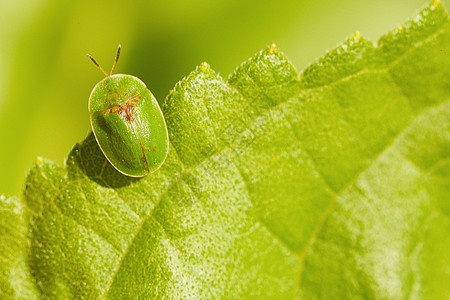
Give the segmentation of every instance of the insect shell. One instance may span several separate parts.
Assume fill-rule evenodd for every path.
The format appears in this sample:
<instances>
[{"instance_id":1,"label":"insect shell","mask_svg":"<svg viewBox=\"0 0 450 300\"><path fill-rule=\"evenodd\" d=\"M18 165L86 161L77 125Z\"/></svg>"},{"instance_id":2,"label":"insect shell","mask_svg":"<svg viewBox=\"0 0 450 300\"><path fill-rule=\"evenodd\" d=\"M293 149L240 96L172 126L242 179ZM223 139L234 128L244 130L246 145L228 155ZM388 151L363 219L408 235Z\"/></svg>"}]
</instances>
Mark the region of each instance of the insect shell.
<instances>
[{"instance_id":1,"label":"insect shell","mask_svg":"<svg viewBox=\"0 0 450 300\"><path fill-rule=\"evenodd\" d=\"M96 140L101 150L112 166L124 175L135 177L142 177L159 169L166 159L169 149L169 141L167 128L164 117L156 99L141 80L131 75L121 74L112 74L119 58L121 46L119 45L116 57L111 71L108 75L95 60L89 54L88 56L100 70L107 76L97 84L92 91L89 100L90 123Z\"/></svg>"}]
</instances>

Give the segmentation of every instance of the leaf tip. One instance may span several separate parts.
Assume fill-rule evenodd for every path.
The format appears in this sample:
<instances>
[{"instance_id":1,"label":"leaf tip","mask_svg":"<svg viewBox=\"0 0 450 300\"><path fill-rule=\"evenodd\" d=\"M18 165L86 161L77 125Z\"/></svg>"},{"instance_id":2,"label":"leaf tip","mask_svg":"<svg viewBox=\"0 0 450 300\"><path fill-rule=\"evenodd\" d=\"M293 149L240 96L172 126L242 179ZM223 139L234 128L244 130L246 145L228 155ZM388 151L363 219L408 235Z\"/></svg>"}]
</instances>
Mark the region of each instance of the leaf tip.
<instances>
[{"instance_id":1,"label":"leaf tip","mask_svg":"<svg viewBox=\"0 0 450 300\"><path fill-rule=\"evenodd\" d=\"M35 161L35 164L39 166L43 164L43 158L40 156L38 156Z\"/></svg>"},{"instance_id":2,"label":"leaf tip","mask_svg":"<svg viewBox=\"0 0 450 300\"><path fill-rule=\"evenodd\" d=\"M362 37L360 32L359 31L355 31L353 37L355 38L353 39L360 40L361 38Z\"/></svg>"},{"instance_id":3,"label":"leaf tip","mask_svg":"<svg viewBox=\"0 0 450 300\"><path fill-rule=\"evenodd\" d=\"M210 65L208 63L204 62L202 62L199 67L201 71L206 72L210 70Z\"/></svg>"},{"instance_id":4,"label":"leaf tip","mask_svg":"<svg viewBox=\"0 0 450 300\"><path fill-rule=\"evenodd\" d=\"M429 5L434 8L435 7L437 7L441 5L441 1L439 0L432 0L431 4Z\"/></svg>"},{"instance_id":5,"label":"leaf tip","mask_svg":"<svg viewBox=\"0 0 450 300\"><path fill-rule=\"evenodd\" d=\"M269 47L269 53L272 54L278 52L278 49L276 44L274 43L272 43Z\"/></svg>"}]
</instances>

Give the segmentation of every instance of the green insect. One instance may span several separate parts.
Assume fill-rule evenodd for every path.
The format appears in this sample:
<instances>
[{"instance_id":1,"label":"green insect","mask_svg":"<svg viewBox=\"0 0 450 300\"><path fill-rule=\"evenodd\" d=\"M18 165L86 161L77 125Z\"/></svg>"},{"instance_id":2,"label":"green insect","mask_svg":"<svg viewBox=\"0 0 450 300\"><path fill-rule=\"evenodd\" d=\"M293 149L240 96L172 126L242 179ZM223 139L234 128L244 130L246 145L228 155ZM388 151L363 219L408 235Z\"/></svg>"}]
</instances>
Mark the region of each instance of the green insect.
<instances>
[{"instance_id":1,"label":"green insect","mask_svg":"<svg viewBox=\"0 0 450 300\"><path fill-rule=\"evenodd\" d=\"M136 77L124 74L112 74L119 58L121 46L119 45L114 63L111 71L108 75L95 60L89 54L88 56L100 70L107 76L96 85L90 95L89 102L90 121L94 135L99 146L106 158L119 172L132 177L142 177L159 169L166 159L169 149L169 141L167 128L164 117L156 100L144 83Z\"/></svg>"}]
</instances>

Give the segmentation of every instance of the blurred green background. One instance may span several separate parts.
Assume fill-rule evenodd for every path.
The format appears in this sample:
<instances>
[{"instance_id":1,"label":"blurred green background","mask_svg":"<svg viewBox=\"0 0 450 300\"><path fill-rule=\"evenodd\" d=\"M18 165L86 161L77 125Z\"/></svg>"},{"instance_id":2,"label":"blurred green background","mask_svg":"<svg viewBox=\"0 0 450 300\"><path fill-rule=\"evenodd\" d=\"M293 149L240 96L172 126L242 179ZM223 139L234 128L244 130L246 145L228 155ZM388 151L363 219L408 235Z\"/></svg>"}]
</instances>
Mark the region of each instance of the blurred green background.
<instances>
[{"instance_id":1,"label":"blurred green background","mask_svg":"<svg viewBox=\"0 0 450 300\"><path fill-rule=\"evenodd\" d=\"M20 195L27 170L37 156L43 156L61 164L74 144L84 139L90 130L87 102L92 88L104 76L84 54L89 53L107 70L111 68L118 43L122 43L122 54L115 72L135 75L143 80L161 103L171 88L204 60L225 78L242 62L273 42L288 56L299 71L357 30L373 41L411 16L427 3L423 0L385 0L371 1L349 0L340 1L310 0L250 0L130 1L0 0L0 193Z\"/></svg>"}]
</instances>

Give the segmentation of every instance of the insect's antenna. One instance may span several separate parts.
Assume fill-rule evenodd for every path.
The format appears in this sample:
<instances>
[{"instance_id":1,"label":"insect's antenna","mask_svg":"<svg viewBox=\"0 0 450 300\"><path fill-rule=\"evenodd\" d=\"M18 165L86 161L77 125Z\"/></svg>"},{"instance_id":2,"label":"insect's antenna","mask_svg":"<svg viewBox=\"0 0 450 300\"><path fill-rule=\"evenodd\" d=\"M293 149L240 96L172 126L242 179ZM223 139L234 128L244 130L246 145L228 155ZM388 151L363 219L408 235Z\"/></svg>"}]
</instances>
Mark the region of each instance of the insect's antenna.
<instances>
[{"instance_id":1,"label":"insect's antenna","mask_svg":"<svg viewBox=\"0 0 450 300\"><path fill-rule=\"evenodd\" d=\"M105 76L109 76L108 75L103 69L95 60L93 57L88 54L87 55L93 62L105 75Z\"/></svg>"},{"instance_id":2,"label":"insect's antenna","mask_svg":"<svg viewBox=\"0 0 450 300\"><path fill-rule=\"evenodd\" d=\"M117 62L119 58L121 47L121 45L119 44L116 56L116 58L113 65L111 70L110 74L111 76L116 66Z\"/></svg>"}]
</instances>

